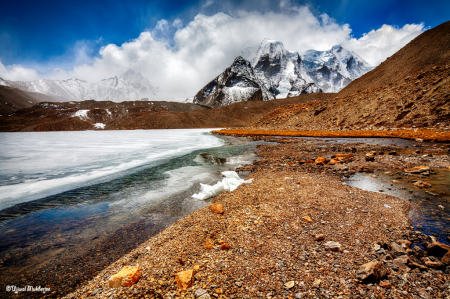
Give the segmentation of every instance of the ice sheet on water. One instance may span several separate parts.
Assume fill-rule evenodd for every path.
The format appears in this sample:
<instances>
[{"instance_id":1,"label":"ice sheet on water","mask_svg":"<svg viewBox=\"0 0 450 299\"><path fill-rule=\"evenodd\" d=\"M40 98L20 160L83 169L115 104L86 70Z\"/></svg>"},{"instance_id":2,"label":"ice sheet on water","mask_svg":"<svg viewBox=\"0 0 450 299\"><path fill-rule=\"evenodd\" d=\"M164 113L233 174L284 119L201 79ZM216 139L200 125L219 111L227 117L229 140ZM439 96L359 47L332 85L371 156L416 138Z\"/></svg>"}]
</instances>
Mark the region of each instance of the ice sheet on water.
<instances>
[{"instance_id":1,"label":"ice sheet on water","mask_svg":"<svg viewBox=\"0 0 450 299\"><path fill-rule=\"evenodd\" d=\"M14 133L0 133L0 193L0 210L16 204L41 198L120 177L137 168L187 154L196 150L215 147L223 145L223 140L207 133L212 129L188 129L184 130L111 131L38 132ZM13 176L18 179L10 180Z\"/></svg>"},{"instance_id":2,"label":"ice sheet on water","mask_svg":"<svg viewBox=\"0 0 450 299\"><path fill-rule=\"evenodd\" d=\"M221 173L226 177L221 181L212 186L205 184L201 184L201 192L196 194L192 195L192 197L200 200L205 200L225 191L234 191L237 187L243 183L251 183L253 179L247 180L241 179L235 171L226 171Z\"/></svg>"}]
</instances>

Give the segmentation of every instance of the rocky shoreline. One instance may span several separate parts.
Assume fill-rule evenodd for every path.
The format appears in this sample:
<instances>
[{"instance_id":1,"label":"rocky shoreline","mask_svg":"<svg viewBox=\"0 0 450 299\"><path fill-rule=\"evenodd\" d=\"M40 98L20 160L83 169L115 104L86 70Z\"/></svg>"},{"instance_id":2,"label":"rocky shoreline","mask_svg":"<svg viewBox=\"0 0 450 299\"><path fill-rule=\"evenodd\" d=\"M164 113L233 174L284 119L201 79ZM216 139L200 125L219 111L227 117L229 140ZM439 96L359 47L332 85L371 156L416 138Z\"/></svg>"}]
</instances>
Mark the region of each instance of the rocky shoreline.
<instances>
[{"instance_id":1,"label":"rocky shoreline","mask_svg":"<svg viewBox=\"0 0 450 299\"><path fill-rule=\"evenodd\" d=\"M335 144L326 149L313 146L303 139L277 139L277 144L259 146L260 161L239 170L251 171L252 184L242 184L237 190L220 194L213 199L215 204L199 210L181 219L108 267L88 283L81 286L66 298L324 298L448 298L450 291L449 247L424 234L413 230L407 214L411 204L398 198L381 193L370 192L346 185L343 178L348 172L372 169L386 163L394 163L396 155L380 155L381 150L394 152L401 150L394 145L382 146L356 145L356 153L371 148L374 161L364 155L356 157L351 145ZM320 158L322 151L332 149L336 152L335 158ZM446 155L436 158L441 168L450 166ZM115 275L128 266L124 279ZM423 160L413 161L407 167L418 166ZM437 145L445 150L447 145ZM330 165L331 159L335 159L334 165Z\"/></svg>"}]
</instances>

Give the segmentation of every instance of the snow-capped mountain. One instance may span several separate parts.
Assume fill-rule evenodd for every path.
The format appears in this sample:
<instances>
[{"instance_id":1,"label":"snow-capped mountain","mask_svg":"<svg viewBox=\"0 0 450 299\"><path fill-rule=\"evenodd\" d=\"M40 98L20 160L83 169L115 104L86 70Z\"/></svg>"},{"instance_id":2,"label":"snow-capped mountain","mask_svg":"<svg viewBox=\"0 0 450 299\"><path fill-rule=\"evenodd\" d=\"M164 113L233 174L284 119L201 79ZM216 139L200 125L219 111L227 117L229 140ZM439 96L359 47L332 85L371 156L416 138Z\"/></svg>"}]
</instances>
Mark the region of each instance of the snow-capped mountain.
<instances>
[{"instance_id":1,"label":"snow-capped mountain","mask_svg":"<svg viewBox=\"0 0 450 299\"><path fill-rule=\"evenodd\" d=\"M275 98L265 87L263 83L259 81L252 68L249 61L246 60L239 55L234 61L231 66L200 90L193 98L193 103L214 107L225 106L236 102L247 101L267 101Z\"/></svg>"},{"instance_id":2,"label":"snow-capped mountain","mask_svg":"<svg viewBox=\"0 0 450 299\"><path fill-rule=\"evenodd\" d=\"M44 79L32 81L16 81L0 80L0 84L13 87L30 92L35 92L55 97L62 101L80 101L93 99L99 101L112 101L116 102L140 100L144 98L155 96L158 90L152 86L148 79L144 78L139 72L129 70L120 77L115 76L95 83L89 83L86 81L75 78L64 80L52 80Z\"/></svg>"},{"instance_id":3,"label":"snow-capped mountain","mask_svg":"<svg viewBox=\"0 0 450 299\"><path fill-rule=\"evenodd\" d=\"M331 47L333 49L326 51L320 51L310 50L301 55L302 65L308 76L325 92L338 92L351 82L373 69L373 68L355 53L344 48L340 45Z\"/></svg>"},{"instance_id":4,"label":"snow-capped mountain","mask_svg":"<svg viewBox=\"0 0 450 299\"><path fill-rule=\"evenodd\" d=\"M265 39L261 44L255 55L251 61L251 64L254 69L255 73L260 81L264 82L265 87L277 98L285 98L299 95L305 93L320 92L322 91L311 78L307 77L302 69L303 65L300 56L297 52L292 52L285 50L284 46L280 41L269 40Z\"/></svg>"},{"instance_id":5,"label":"snow-capped mountain","mask_svg":"<svg viewBox=\"0 0 450 299\"><path fill-rule=\"evenodd\" d=\"M283 44L278 41L265 39L258 47L250 47L243 50L230 67L208 84L193 97L193 102L213 107L223 106L238 101L255 100L252 93L260 89L263 95L262 100L266 100L274 98L285 98L307 93L322 92L338 92L353 80L361 76L372 69L366 62L355 53L345 49L341 46L334 46L330 51L322 51L310 50L301 55L297 52L292 52L285 49ZM190 97L187 101L192 102Z\"/></svg>"}]
</instances>

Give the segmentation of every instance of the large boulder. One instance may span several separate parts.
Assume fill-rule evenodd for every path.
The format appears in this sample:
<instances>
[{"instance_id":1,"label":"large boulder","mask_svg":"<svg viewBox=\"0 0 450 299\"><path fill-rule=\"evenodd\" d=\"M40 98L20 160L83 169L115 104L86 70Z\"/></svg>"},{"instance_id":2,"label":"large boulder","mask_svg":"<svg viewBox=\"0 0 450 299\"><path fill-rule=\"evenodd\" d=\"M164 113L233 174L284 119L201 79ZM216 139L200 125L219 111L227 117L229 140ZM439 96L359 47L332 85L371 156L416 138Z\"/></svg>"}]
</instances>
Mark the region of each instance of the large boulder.
<instances>
[{"instance_id":1,"label":"large boulder","mask_svg":"<svg viewBox=\"0 0 450 299\"><path fill-rule=\"evenodd\" d=\"M363 265L358 269L357 273L357 277L361 282L366 283L370 283L374 282L377 283L387 275L389 270L388 269L382 262L378 261L373 261L375 262L370 262Z\"/></svg>"},{"instance_id":2,"label":"large boulder","mask_svg":"<svg viewBox=\"0 0 450 299\"><path fill-rule=\"evenodd\" d=\"M110 277L109 281L109 285L111 288L128 287L132 286L133 285L137 282L138 282L141 277L142 273L142 270L138 267L125 266L120 272Z\"/></svg>"},{"instance_id":3,"label":"large boulder","mask_svg":"<svg viewBox=\"0 0 450 299\"><path fill-rule=\"evenodd\" d=\"M430 256L441 257L442 257L446 255L450 250L450 246L439 242L435 242L428 246L427 254Z\"/></svg>"}]
</instances>

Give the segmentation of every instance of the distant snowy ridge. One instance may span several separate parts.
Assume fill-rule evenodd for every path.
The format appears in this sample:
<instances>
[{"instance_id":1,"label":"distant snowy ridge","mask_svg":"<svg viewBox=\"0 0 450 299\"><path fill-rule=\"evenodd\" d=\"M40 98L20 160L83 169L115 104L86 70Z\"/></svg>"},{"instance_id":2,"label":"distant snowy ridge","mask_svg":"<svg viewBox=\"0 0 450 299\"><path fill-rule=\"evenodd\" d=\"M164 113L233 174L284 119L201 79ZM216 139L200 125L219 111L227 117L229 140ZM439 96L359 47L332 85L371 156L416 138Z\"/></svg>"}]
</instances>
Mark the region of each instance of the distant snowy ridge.
<instances>
[{"instance_id":1,"label":"distant snowy ridge","mask_svg":"<svg viewBox=\"0 0 450 299\"><path fill-rule=\"evenodd\" d=\"M75 78L64 80L52 80L44 79L32 81L10 81L0 79L0 84L20 89L29 92L35 92L56 97L59 99L67 101L81 101L93 99L99 101L112 101L116 102L140 100L144 98L151 98L157 94L158 89L152 86L149 80L145 78L138 72L129 69L126 73L119 77L115 76L95 83L89 83L86 81Z\"/></svg>"},{"instance_id":2,"label":"distant snowy ridge","mask_svg":"<svg viewBox=\"0 0 450 299\"><path fill-rule=\"evenodd\" d=\"M239 101L268 100L276 98L285 98L307 93L322 92L338 92L352 81L366 73L373 68L355 53L346 49L339 45L327 51L308 50L302 56L297 52L286 51L282 42L266 39L257 47L249 47L243 50L230 67L200 90L193 98L188 98L186 102L191 101L195 103L215 107L227 105ZM261 93L260 97L254 95Z\"/></svg>"}]
</instances>

